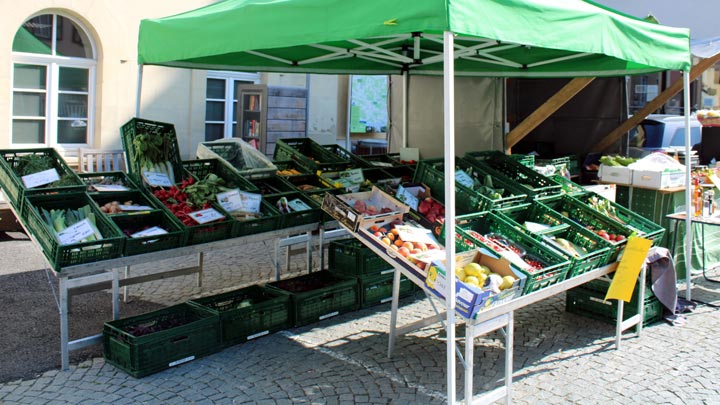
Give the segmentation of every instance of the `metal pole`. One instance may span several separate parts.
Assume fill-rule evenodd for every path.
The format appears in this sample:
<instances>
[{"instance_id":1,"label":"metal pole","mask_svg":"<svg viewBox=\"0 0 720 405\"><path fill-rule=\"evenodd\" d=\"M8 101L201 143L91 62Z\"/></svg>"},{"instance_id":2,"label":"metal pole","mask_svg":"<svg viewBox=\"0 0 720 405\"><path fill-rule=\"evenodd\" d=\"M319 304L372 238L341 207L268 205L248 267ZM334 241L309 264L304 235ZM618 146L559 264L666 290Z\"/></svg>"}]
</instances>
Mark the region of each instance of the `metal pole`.
<instances>
[{"instance_id":1,"label":"metal pole","mask_svg":"<svg viewBox=\"0 0 720 405\"><path fill-rule=\"evenodd\" d=\"M407 117L408 113L408 81L409 77L407 72L403 72L402 101L402 144L401 148L408 148L407 137L407 129L408 121Z\"/></svg>"},{"instance_id":2,"label":"metal pole","mask_svg":"<svg viewBox=\"0 0 720 405\"><path fill-rule=\"evenodd\" d=\"M139 65L138 68L138 76L136 94L136 105L135 116L138 117L140 116L141 102L142 78L143 78L143 65Z\"/></svg>"},{"instance_id":3,"label":"metal pole","mask_svg":"<svg viewBox=\"0 0 720 405\"><path fill-rule=\"evenodd\" d=\"M446 252L447 288L445 292L447 312L447 346L446 350L447 364L447 403L454 404L456 396L455 389L455 352L456 348L455 335L455 250L455 147L454 120L454 37L452 32L446 30L443 34L443 60L444 72L443 77L444 99L444 166L446 215L445 224L446 233L445 244Z\"/></svg>"},{"instance_id":4,"label":"metal pole","mask_svg":"<svg viewBox=\"0 0 720 405\"><path fill-rule=\"evenodd\" d=\"M692 189L691 178L691 166L690 162L691 144L690 121L690 71L683 72L684 100L685 141L686 186L685 190L686 210L686 215L685 258L686 284L686 299L691 301L691 268L692 236L692 202L691 193Z\"/></svg>"},{"instance_id":5,"label":"metal pole","mask_svg":"<svg viewBox=\"0 0 720 405\"><path fill-rule=\"evenodd\" d=\"M346 135L346 149L352 152L351 141L351 119L352 97L352 75L348 75L348 87L347 108L347 112Z\"/></svg>"}]
</instances>

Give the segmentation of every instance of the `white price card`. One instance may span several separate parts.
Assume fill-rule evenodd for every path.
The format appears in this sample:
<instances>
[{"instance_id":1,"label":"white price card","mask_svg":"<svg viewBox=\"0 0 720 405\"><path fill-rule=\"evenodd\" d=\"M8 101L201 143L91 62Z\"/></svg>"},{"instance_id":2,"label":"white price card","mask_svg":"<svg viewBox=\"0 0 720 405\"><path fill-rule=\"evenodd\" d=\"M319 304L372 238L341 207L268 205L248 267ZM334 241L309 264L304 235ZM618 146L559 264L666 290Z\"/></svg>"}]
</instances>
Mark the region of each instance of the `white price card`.
<instances>
[{"instance_id":1,"label":"white price card","mask_svg":"<svg viewBox=\"0 0 720 405\"><path fill-rule=\"evenodd\" d=\"M362 169L351 169L341 172L340 173L340 178L346 179L349 183L354 184L362 184L365 180Z\"/></svg>"},{"instance_id":2,"label":"white price card","mask_svg":"<svg viewBox=\"0 0 720 405\"><path fill-rule=\"evenodd\" d=\"M396 225L395 227L398 231L398 235L403 241L414 242L422 242L422 243L438 245L438 243L432 234L431 230L427 229L423 227L419 227L407 225Z\"/></svg>"},{"instance_id":3,"label":"white price card","mask_svg":"<svg viewBox=\"0 0 720 405\"><path fill-rule=\"evenodd\" d=\"M106 185L96 184L91 186L93 189L99 192L107 192L122 191L126 191L131 190L127 187L122 185Z\"/></svg>"},{"instance_id":4,"label":"white price card","mask_svg":"<svg viewBox=\"0 0 720 405\"><path fill-rule=\"evenodd\" d=\"M188 214L193 219L200 224L205 224L217 220L225 218L226 217L213 208L210 208L202 210L193 212Z\"/></svg>"},{"instance_id":5,"label":"white price card","mask_svg":"<svg viewBox=\"0 0 720 405\"><path fill-rule=\"evenodd\" d=\"M90 236L95 234L93 227L87 218L70 226L61 232L57 233L57 237L61 245L66 245L78 243L84 239Z\"/></svg>"},{"instance_id":6,"label":"white price card","mask_svg":"<svg viewBox=\"0 0 720 405\"><path fill-rule=\"evenodd\" d=\"M59 180L59 175L56 169L52 168L47 170L27 175L22 177L23 182L27 188L33 188L41 186L52 183Z\"/></svg>"},{"instance_id":7,"label":"white price card","mask_svg":"<svg viewBox=\"0 0 720 405\"><path fill-rule=\"evenodd\" d=\"M218 202L223 208L229 212L239 212L256 213L260 212L262 198L262 194L251 193L245 192L238 189L234 189L229 191L217 194L217 198Z\"/></svg>"},{"instance_id":8,"label":"white price card","mask_svg":"<svg viewBox=\"0 0 720 405\"><path fill-rule=\"evenodd\" d=\"M152 172L144 171L143 175L146 181L150 186L159 187L171 187L174 185L170 181L168 176L164 173Z\"/></svg>"},{"instance_id":9,"label":"white price card","mask_svg":"<svg viewBox=\"0 0 720 405\"><path fill-rule=\"evenodd\" d=\"M424 191L424 188L420 186L409 187L407 188L400 185L396 193L396 197L414 210L418 209L419 200L417 196L419 193Z\"/></svg>"},{"instance_id":10,"label":"white price card","mask_svg":"<svg viewBox=\"0 0 720 405\"><path fill-rule=\"evenodd\" d=\"M138 238L150 236L154 236L166 234L168 233L166 230L160 227L156 226L149 228L135 233L130 235L131 238Z\"/></svg>"},{"instance_id":11,"label":"white price card","mask_svg":"<svg viewBox=\"0 0 720 405\"><path fill-rule=\"evenodd\" d=\"M459 170L456 170L455 176L456 182L462 185L467 187L472 188L474 184L472 177L462 170L458 169Z\"/></svg>"},{"instance_id":12,"label":"white price card","mask_svg":"<svg viewBox=\"0 0 720 405\"><path fill-rule=\"evenodd\" d=\"M125 211L148 211L153 210L153 208L149 206L137 205L119 205L120 210Z\"/></svg>"},{"instance_id":13,"label":"white price card","mask_svg":"<svg viewBox=\"0 0 720 405\"><path fill-rule=\"evenodd\" d=\"M293 212L302 211L313 209L304 202L298 198L299 199L295 199L288 201L288 206Z\"/></svg>"}]
</instances>

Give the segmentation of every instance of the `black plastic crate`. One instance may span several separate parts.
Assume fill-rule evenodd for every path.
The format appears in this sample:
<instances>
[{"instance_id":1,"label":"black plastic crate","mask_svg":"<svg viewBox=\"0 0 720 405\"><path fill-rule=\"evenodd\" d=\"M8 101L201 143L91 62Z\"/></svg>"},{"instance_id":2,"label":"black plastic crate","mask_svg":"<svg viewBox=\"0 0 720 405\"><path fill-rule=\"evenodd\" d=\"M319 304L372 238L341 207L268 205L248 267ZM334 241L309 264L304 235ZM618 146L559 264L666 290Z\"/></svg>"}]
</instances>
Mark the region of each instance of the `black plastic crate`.
<instances>
[{"instance_id":1,"label":"black plastic crate","mask_svg":"<svg viewBox=\"0 0 720 405\"><path fill-rule=\"evenodd\" d=\"M142 119L140 118L133 118L121 127L121 139L128 163L128 172L133 181L139 185L145 184L143 178L140 155L142 153L136 145L135 140L138 136L147 135L148 139L158 142L158 146L164 153L166 160L164 161L153 162L160 167L160 172L167 172L172 174L174 178L170 178L170 182L180 182L183 174L182 163L180 155L176 132L173 124ZM169 162L171 167L162 167L165 162Z\"/></svg>"},{"instance_id":2,"label":"black plastic crate","mask_svg":"<svg viewBox=\"0 0 720 405\"><path fill-rule=\"evenodd\" d=\"M216 295L191 300L188 304L200 306L218 315L221 323L222 337L221 342L224 347L258 338L291 327L290 316L290 303L289 296L278 291L260 286L254 285L248 287Z\"/></svg>"},{"instance_id":3,"label":"black plastic crate","mask_svg":"<svg viewBox=\"0 0 720 405\"><path fill-rule=\"evenodd\" d=\"M328 259L329 267L334 272L353 276L370 275L376 275L384 271L393 268L386 261L356 239L355 238L329 242L328 250Z\"/></svg>"},{"instance_id":4,"label":"black plastic crate","mask_svg":"<svg viewBox=\"0 0 720 405\"><path fill-rule=\"evenodd\" d=\"M133 317L106 322L103 331L103 349L105 360L136 378L143 377L215 352L221 348L220 339L220 323L218 315L204 308L184 303Z\"/></svg>"},{"instance_id":5,"label":"black plastic crate","mask_svg":"<svg viewBox=\"0 0 720 405\"><path fill-rule=\"evenodd\" d=\"M0 184L9 202L21 213L24 197L43 194L56 194L70 192L85 191L85 185L66 163L54 148L41 148L37 149L24 149L0 150ZM50 168L56 170L61 180L54 183L28 188L23 180L21 173L28 175L36 173L35 171L25 173L26 170L31 171L28 163L32 159L45 161Z\"/></svg>"},{"instance_id":6,"label":"black plastic crate","mask_svg":"<svg viewBox=\"0 0 720 405\"><path fill-rule=\"evenodd\" d=\"M389 302L392 300L392 293L394 277L394 270L373 275L366 275L357 277L360 307L364 308ZM400 280L399 298L410 296L415 290L415 284L403 275Z\"/></svg>"},{"instance_id":7,"label":"black plastic crate","mask_svg":"<svg viewBox=\"0 0 720 405\"><path fill-rule=\"evenodd\" d=\"M335 275L328 271L320 271L268 284L268 288L274 289L290 296L292 312L292 321L294 326L302 326L322 320L357 309L357 281L353 278L347 278Z\"/></svg>"}]
</instances>

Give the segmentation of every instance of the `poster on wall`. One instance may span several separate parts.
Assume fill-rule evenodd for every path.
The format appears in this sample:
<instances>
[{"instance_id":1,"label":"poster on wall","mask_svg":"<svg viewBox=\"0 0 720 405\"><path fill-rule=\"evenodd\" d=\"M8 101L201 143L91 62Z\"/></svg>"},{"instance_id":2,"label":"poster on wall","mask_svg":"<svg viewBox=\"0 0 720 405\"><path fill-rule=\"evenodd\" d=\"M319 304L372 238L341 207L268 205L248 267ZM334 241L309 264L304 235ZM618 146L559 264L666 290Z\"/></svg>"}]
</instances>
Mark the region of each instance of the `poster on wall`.
<instances>
[{"instance_id":1,"label":"poster on wall","mask_svg":"<svg viewBox=\"0 0 720 405\"><path fill-rule=\"evenodd\" d=\"M376 132L385 132L388 120L387 96L388 88L388 76L374 76L352 75L351 80L351 132L355 133Z\"/></svg>"}]
</instances>

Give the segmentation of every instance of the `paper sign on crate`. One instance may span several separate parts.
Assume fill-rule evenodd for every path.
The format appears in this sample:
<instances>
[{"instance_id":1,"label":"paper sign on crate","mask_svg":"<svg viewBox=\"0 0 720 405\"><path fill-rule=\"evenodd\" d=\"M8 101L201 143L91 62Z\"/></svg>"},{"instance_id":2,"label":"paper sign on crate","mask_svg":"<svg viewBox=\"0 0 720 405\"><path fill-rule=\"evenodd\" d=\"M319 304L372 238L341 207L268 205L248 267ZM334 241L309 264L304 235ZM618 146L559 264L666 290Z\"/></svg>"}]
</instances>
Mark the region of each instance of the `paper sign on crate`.
<instances>
[{"instance_id":1,"label":"paper sign on crate","mask_svg":"<svg viewBox=\"0 0 720 405\"><path fill-rule=\"evenodd\" d=\"M127 187L122 185L109 185L93 184L92 187L95 191L102 192L130 191L128 190L131 190Z\"/></svg>"},{"instance_id":2,"label":"paper sign on crate","mask_svg":"<svg viewBox=\"0 0 720 405\"><path fill-rule=\"evenodd\" d=\"M197 223L202 224L208 223L214 221L225 218L225 216L213 208L209 208L207 209L201 210L189 213L188 216L194 219Z\"/></svg>"},{"instance_id":3,"label":"paper sign on crate","mask_svg":"<svg viewBox=\"0 0 720 405\"><path fill-rule=\"evenodd\" d=\"M430 244L437 245L439 244L432 234L432 231L427 228L409 225L396 225L395 227L398 231L398 235L401 240L409 242L421 242L426 244Z\"/></svg>"},{"instance_id":4,"label":"paper sign on crate","mask_svg":"<svg viewBox=\"0 0 720 405\"><path fill-rule=\"evenodd\" d=\"M79 243L85 239L95 234L95 230L88 219L86 218L76 223L57 233L57 238L61 245L67 245Z\"/></svg>"},{"instance_id":5,"label":"paper sign on crate","mask_svg":"<svg viewBox=\"0 0 720 405\"><path fill-rule=\"evenodd\" d=\"M150 236L154 236L167 234L168 232L164 229L160 227L156 226L149 228L135 233L129 236L132 238L138 238Z\"/></svg>"},{"instance_id":6,"label":"paper sign on crate","mask_svg":"<svg viewBox=\"0 0 720 405\"><path fill-rule=\"evenodd\" d=\"M229 212L239 212L256 213L260 212L260 205L263 197L259 194L245 192L238 189L234 189L229 191L218 193L216 196L219 203L223 208Z\"/></svg>"},{"instance_id":7,"label":"paper sign on crate","mask_svg":"<svg viewBox=\"0 0 720 405\"><path fill-rule=\"evenodd\" d=\"M163 173L144 171L143 176L149 185L155 187L172 187L173 185L169 178L167 174Z\"/></svg>"},{"instance_id":8,"label":"paper sign on crate","mask_svg":"<svg viewBox=\"0 0 720 405\"><path fill-rule=\"evenodd\" d=\"M59 175L56 169L52 168L47 170L23 176L22 180L26 188L33 188L41 186L52 183L59 180Z\"/></svg>"},{"instance_id":9,"label":"paper sign on crate","mask_svg":"<svg viewBox=\"0 0 720 405\"><path fill-rule=\"evenodd\" d=\"M397 190L396 194L396 198L407 205L413 209L417 211L419 204L420 200L430 196L429 188L425 184L415 185L407 185L400 185Z\"/></svg>"}]
</instances>

